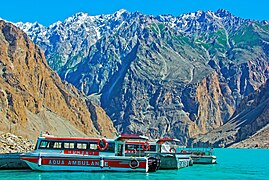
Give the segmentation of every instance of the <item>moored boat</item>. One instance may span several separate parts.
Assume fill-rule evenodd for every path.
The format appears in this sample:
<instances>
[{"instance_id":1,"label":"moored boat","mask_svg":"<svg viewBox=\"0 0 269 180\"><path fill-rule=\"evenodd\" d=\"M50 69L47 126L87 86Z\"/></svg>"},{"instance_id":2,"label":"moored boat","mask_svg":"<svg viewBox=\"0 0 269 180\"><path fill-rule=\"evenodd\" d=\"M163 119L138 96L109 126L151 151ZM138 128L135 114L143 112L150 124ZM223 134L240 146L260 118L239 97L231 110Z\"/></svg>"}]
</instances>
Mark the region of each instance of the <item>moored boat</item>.
<instances>
[{"instance_id":1,"label":"moored boat","mask_svg":"<svg viewBox=\"0 0 269 180\"><path fill-rule=\"evenodd\" d=\"M176 152L178 148L180 142L178 139L170 138L161 138L156 141L156 152L158 156L161 160L161 164L160 169L178 169L190 166L193 164L192 157L191 159L190 155L184 154L186 155L180 154L179 154Z\"/></svg>"},{"instance_id":2,"label":"moored boat","mask_svg":"<svg viewBox=\"0 0 269 180\"><path fill-rule=\"evenodd\" d=\"M191 156L193 160L193 163L196 164L215 164L217 163L216 158L216 156L212 155L198 155L192 154Z\"/></svg>"},{"instance_id":3,"label":"moored boat","mask_svg":"<svg viewBox=\"0 0 269 180\"><path fill-rule=\"evenodd\" d=\"M32 170L45 171L110 171L133 172L152 172L158 170L158 164L156 158L150 157L133 157L125 156L123 148L127 137L124 139L120 138L120 137L115 140L111 140L104 138L100 139L96 138L62 138L50 136L42 136L44 137L39 137L36 146L35 151L30 153L25 153L21 155L21 159L27 163Z\"/></svg>"},{"instance_id":4,"label":"moored boat","mask_svg":"<svg viewBox=\"0 0 269 180\"><path fill-rule=\"evenodd\" d=\"M216 164L217 162L217 158L214 154L213 156L213 148L206 148L208 149L202 148L195 148L191 149L187 148L186 149L182 149L179 153L180 154L189 154L193 160L193 164Z\"/></svg>"},{"instance_id":5,"label":"moored boat","mask_svg":"<svg viewBox=\"0 0 269 180\"><path fill-rule=\"evenodd\" d=\"M20 159L20 155L23 153L3 153L5 154L0 154L0 170L9 170L26 169L30 169L28 165L23 161Z\"/></svg>"},{"instance_id":6,"label":"moored boat","mask_svg":"<svg viewBox=\"0 0 269 180\"><path fill-rule=\"evenodd\" d=\"M178 169L192 165L192 160L190 156L190 155L177 154L176 151L176 147L177 147L176 143L179 143L179 140L171 138L160 138L162 139L158 139L156 142L140 141L130 141L126 142L125 153L129 156L149 156L147 155L153 156L160 159L160 169Z\"/></svg>"}]
</instances>

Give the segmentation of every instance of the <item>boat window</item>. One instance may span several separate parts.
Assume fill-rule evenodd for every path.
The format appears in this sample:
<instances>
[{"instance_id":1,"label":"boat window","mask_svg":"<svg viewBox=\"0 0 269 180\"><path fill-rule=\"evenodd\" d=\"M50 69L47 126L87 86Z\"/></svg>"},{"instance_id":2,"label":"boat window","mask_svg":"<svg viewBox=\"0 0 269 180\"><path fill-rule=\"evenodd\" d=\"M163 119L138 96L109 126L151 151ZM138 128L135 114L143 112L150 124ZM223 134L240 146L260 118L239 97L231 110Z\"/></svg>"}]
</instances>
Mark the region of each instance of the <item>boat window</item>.
<instances>
[{"instance_id":1,"label":"boat window","mask_svg":"<svg viewBox=\"0 0 269 180\"><path fill-rule=\"evenodd\" d=\"M61 149L62 147L62 142L54 142L53 145L53 149Z\"/></svg>"},{"instance_id":2,"label":"boat window","mask_svg":"<svg viewBox=\"0 0 269 180\"><path fill-rule=\"evenodd\" d=\"M125 146L125 150L133 150L142 151L143 150L142 145L138 144L129 144Z\"/></svg>"},{"instance_id":3,"label":"boat window","mask_svg":"<svg viewBox=\"0 0 269 180\"><path fill-rule=\"evenodd\" d=\"M49 148L49 142L47 141L41 141L39 147L40 149Z\"/></svg>"},{"instance_id":4,"label":"boat window","mask_svg":"<svg viewBox=\"0 0 269 180\"><path fill-rule=\"evenodd\" d=\"M90 144L89 149L92 150L97 150L97 144Z\"/></svg>"},{"instance_id":5,"label":"boat window","mask_svg":"<svg viewBox=\"0 0 269 180\"><path fill-rule=\"evenodd\" d=\"M127 145L126 150L135 150L135 149L134 145Z\"/></svg>"},{"instance_id":6,"label":"boat window","mask_svg":"<svg viewBox=\"0 0 269 180\"><path fill-rule=\"evenodd\" d=\"M149 151L156 151L156 145L150 145L150 147Z\"/></svg>"},{"instance_id":7,"label":"boat window","mask_svg":"<svg viewBox=\"0 0 269 180\"><path fill-rule=\"evenodd\" d=\"M77 143L77 149L87 149L87 143Z\"/></svg>"},{"instance_id":8,"label":"boat window","mask_svg":"<svg viewBox=\"0 0 269 180\"><path fill-rule=\"evenodd\" d=\"M64 145L64 149L74 149L75 147L75 143L73 142L65 142Z\"/></svg>"},{"instance_id":9,"label":"boat window","mask_svg":"<svg viewBox=\"0 0 269 180\"><path fill-rule=\"evenodd\" d=\"M115 143L113 142L109 142L108 145L107 149L105 149L105 152L115 152Z\"/></svg>"},{"instance_id":10,"label":"boat window","mask_svg":"<svg viewBox=\"0 0 269 180\"><path fill-rule=\"evenodd\" d=\"M136 145L135 149L136 147L136 150L142 151L143 150L142 145Z\"/></svg>"}]
</instances>

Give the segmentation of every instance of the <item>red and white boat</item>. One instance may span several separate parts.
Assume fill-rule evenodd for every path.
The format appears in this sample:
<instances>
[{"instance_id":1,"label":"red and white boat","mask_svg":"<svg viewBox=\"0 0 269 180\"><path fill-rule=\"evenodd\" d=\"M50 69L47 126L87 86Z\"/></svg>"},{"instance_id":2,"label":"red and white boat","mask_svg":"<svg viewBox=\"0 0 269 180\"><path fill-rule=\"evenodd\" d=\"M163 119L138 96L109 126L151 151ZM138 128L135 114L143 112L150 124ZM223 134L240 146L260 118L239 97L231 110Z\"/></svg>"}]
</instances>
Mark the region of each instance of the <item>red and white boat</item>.
<instances>
[{"instance_id":1,"label":"red and white boat","mask_svg":"<svg viewBox=\"0 0 269 180\"><path fill-rule=\"evenodd\" d=\"M168 138L162 138L157 140L155 141L157 142L144 142L130 141L126 142L125 153L130 156L148 156L148 155L156 157L161 161L160 165L160 169L178 169L192 165L193 161L189 154L179 154L175 151L178 149L178 145L180 141L178 139Z\"/></svg>"},{"instance_id":2,"label":"red and white boat","mask_svg":"<svg viewBox=\"0 0 269 180\"><path fill-rule=\"evenodd\" d=\"M124 145L128 139L133 139L134 136L125 137L121 136L114 140L110 140L105 138L101 139L95 138L62 138L50 136L43 136L38 138L35 151L30 153L25 153L21 155L21 159L27 163L32 170L43 171L111 171L134 172L153 172L157 170L159 163L157 159L153 157L129 157L124 155ZM136 138L144 138L141 136L136 136Z\"/></svg>"}]
</instances>

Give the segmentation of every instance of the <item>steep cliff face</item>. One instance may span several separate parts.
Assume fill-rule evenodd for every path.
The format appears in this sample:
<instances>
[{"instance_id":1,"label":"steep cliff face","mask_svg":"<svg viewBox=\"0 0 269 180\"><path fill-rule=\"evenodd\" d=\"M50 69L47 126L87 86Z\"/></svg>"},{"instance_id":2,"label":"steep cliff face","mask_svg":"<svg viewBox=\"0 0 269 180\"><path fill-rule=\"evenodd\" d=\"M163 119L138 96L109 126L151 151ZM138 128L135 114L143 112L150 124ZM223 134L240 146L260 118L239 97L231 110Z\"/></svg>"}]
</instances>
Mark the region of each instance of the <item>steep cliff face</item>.
<instances>
[{"instance_id":1,"label":"steep cliff face","mask_svg":"<svg viewBox=\"0 0 269 180\"><path fill-rule=\"evenodd\" d=\"M234 113L229 121L223 125L204 135L196 137L192 143L196 145L206 144L207 145L211 144L217 147L221 146L222 147L232 146L233 147L268 147L268 140L263 141L262 139L269 139L268 128L269 121L267 117L269 112L269 80L261 88L252 93L248 97L244 98Z\"/></svg>"},{"instance_id":2,"label":"steep cliff face","mask_svg":"<svg viewBox=\"0 0 269 180\"><path fill-rule=\"evenodd\" d=\"M174 136L186 142L189 137L210 131L227 122L244 97L255 91L260 86L265 83L269 76L268 72L269 56L268 46L269 38L269 24L265 22L247 20L234 16L226 10L220 10L216 12L208 11L199 11L182 15L178 17L167 15L154 17L122 10L113 14L97 16L91 16L81 13L69 18L62 23L57 23L43 30L38 26L32 26L33 30L22 27L39 45L45 49L51 63L61 64L56 68L62 79L66 80L74 85L102 106L113 121L118 131L132 133L145 133L153 137L168 136ZM56 56L54 55L61 52L67 53L68 57ZM75 54L70 54L70 49L73 45ZM59 35L59 40L49 37L54 37L55 33ZM78 38L83 32L86 38ZM94 33L86 29L95 29ZM34 27L43 32L35 31ZM66 44L70 48L65 48Z\"/></svg>"},{"instance_id":3,"label":"steep cliff face","mask_svg":"<svg viewBox=\"0 0 269 180\"><path fill-rule=\"evenodd\" d=\"M222 85L219 81L219 78L217 73L215 71L212 75L206 78L200 82L198 87L197 88L196 93L197 103L199 104L197 114L198 118L199 116L197 123L200 128L201 128L203 134L217 127L222 126L223 122L227 121L234 111L234 102L232 98L231 97L231 91L227 84L222 83Z\"/></svg>"},{"instance_id":4,"label":"steep cliff face","mask_svg":"<svg viewBox=\"0 0 269 180\"><path fill-rule=\"evenodd\" d=\"M101 108L93 104L71 85L62 81L58 75L50 69L46 62L45 57L41 49L35 45L25 33L19 30L11 24L0 21L0 100L1 131L8 131L33 138L32 135L35 135L34 138L42 131L50 131L59 135L70 135L73 129L75 135L105 135L110 137L114 135L115 130L110 119Z\"/></svg>"}]
</instances>

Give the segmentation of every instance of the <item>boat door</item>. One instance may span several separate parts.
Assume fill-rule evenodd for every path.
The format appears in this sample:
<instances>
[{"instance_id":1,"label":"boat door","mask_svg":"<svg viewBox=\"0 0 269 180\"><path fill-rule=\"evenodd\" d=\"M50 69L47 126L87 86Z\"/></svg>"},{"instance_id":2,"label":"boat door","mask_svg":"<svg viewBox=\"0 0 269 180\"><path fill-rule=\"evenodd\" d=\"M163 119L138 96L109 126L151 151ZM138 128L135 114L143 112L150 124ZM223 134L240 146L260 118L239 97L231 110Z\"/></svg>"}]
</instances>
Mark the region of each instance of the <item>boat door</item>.
<instances>
[{"instance_id":1,"label":"boat door","mask_svg":"<svg viewBox=\"0 0 269 180\"><path fill-rule=\"evenodd\" d=\"M118 156L125 156L125 143L120 141L119 141L115 143L115 155Z\"/></svg>"}]
</instances>

